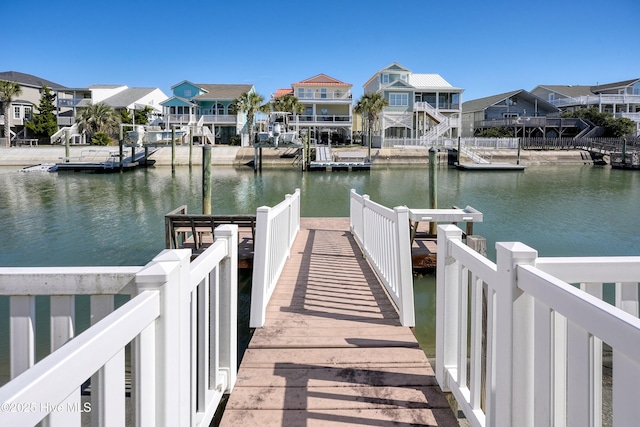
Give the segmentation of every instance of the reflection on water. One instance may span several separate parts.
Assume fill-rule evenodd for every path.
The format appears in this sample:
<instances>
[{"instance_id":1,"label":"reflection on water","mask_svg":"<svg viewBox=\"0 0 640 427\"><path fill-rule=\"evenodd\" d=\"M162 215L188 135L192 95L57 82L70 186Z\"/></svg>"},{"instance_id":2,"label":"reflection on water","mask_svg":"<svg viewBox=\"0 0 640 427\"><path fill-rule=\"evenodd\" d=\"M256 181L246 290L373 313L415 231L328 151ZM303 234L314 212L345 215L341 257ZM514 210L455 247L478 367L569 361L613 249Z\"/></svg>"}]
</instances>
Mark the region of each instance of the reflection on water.
<instances>
[{"instance_id":1,"label":"reflection on water","mask_svg":"<svg viewBox=\"0 0 640 427\"><path fill-rule=\"evenodd\" d=\"M0 266L144 265L164 247L164 214L182 205L187 205L190 213L202 212L202 168L178 168L173 175L170 168L149 168L123 174L96 175L80 173L18 173L15 168L2 167L0 171ZM521 241L538 250L540 256L575 256L640 255L640 235L637 223L640 213L640 172L588 166L546 166L529 168L524 172L465 172L441 167L438 172L438 207L444 208L470 205L484 213L484 222L475 226L475 232L487 238L488 257L495 258L495 241ZM301 215L307 217L345 217L349 215L349 191L353 189L386 206L406 205L412 208L429 207L428 171L424 168L385 168L364 172L326 172L302 173L293 169L265 170L259 175L249 168L214 167L213 171L212 212L220 214L250 214L261 206L272 206L283 200L285 194L301 189ZM432 354L435 298L435 280L432 275L415 279L417 315L417 334L428 353ZM6 298L0 298L0 323L7 323L8 309ZM4 346L8 339L5 326L0 324L0 346Z\"/></svg>"}]
</instances>

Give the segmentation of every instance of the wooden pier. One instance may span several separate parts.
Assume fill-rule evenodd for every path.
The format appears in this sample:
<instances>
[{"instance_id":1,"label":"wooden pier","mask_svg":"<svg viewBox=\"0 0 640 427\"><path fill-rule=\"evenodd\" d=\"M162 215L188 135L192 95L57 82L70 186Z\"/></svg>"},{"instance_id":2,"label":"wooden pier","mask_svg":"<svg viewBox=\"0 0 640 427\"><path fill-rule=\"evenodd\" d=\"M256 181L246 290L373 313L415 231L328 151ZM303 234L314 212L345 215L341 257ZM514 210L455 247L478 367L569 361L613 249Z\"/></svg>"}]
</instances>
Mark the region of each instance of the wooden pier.
<instances>
[{"instance_id":1,"label":"wooden pier","mask_svg":"<svg viewBox=\"0 0 640 427\"><path fill-rule=\"evenodd\" d=\"M223 414L221 426L331 426L336 425L365 426L408 425L459 426L444 394L437 384L429 362L410 329L400 325L397 312L374 273L363 257L349 230L349 218L302 218L300 230L268 307L265 328L256 329L242 360L237 382Z\"/></svg>"}]
</instances>

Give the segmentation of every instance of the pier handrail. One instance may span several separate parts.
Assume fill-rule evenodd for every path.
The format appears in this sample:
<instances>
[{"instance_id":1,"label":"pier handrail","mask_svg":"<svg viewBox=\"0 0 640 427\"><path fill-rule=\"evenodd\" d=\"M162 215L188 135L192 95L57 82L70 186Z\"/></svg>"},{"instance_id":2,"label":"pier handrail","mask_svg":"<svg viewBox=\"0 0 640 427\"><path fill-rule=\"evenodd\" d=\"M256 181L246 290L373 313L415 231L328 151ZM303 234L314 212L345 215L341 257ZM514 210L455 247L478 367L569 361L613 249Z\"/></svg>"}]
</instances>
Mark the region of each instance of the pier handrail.
<instances>
[{"instance_id":1,"label":"pier handrail","mask_svg":"<svg viewBox=\"0 0 640 427\"><path fill-rule=\"evenodd\" d=\"M237 226L225 225L215 229L215 243L190 264L190 250L164 250L144 267L77 267L67 276L62 269L40 268L0 269L0 294L11 295L11 343L21 343L19 353L12 356L12 380L0 388L0 425L34 425L44 419L52 426L80 425L82 412L89 412L94 425L124 425L127 405L125 398L125 346L132 345L131 380L131 415L138 425L161 426L193 425L208 426L224 393L229 393L234 386L237 366L236 352L237 342ZM74 338L74 305L71 299L77 294L90 294L99 299L121 291L134 295L128 302L109 314L91 313L102 319ZM32 367L14 359L20 357L33 364L33 339L35 332L35 300L34 294L51 295L51 340L54 351ZM91 377L91 402L81 402L81 387ZM15 373L15 363L26 369Z\"/></svg>"},{"instance_id":2,"label":"pier handrail","mask_svg":"<svg viewBox=\"0 0 640 427\"><path fill-rule=\"evenodd\" d=\"M636 402L640 387L640 320L638 316L638 284L640 280L640 257L539 258L537 251L521 243L496 243L497 262L493 263L462 243L462 230L451 224L438 229L436 336L436 378L444 391L451 391L472 426L501 426L506 425L533 426L600 425L603 411L602 342L611 346L613 355L612 418L614 426L634 425L640 417L640 406ZM605 283L616 283L616 306L601 300ZM482 344L483 322L486 327L486 344ZM483 321L483 305L487 318ZM483 390L483 377L487 382Z\"/></svg>"},{"instance_id":3,"label":"pier handrail","mask_svg":"<svg viewBox=\"0 0 640 427\"><path fill-rule=\"evenodd\" d=\"M292 244L300 228L300 189L296 189L293 195L286 194L284 201L273 207L262 206L257 209L256 222L256 229L254 245L254 255L250 317L250 328L256 328L263 327L266 319L266 308L286 261L289 257Z\"/></svg>"},{"instance_id":4,"label":"pier handrail","mask_svg":"<svg viewBox=\"0 0 640 427\"><path fill-rule=\"evenodd\" d=\"M404 206L391 209L371 201L368 195L359 195L353 188L350 193L350 229L366 258L387 290L398 310L401 324L410 327L415 326L413 283L409 223L410 210Z\"/></svg>"}]
</instances>

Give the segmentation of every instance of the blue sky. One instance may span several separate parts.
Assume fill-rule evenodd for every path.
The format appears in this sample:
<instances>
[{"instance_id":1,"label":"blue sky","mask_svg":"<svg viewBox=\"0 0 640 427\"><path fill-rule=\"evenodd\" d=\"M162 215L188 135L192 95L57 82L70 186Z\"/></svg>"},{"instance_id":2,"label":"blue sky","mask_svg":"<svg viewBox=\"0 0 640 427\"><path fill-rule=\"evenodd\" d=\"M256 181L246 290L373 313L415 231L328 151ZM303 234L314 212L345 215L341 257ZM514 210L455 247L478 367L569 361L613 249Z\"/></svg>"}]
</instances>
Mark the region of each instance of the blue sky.
<instances>
[{"instance_id":1,"label":"blue sky","mask_svg":"<svg viewBox=\"0 0 640 427\"><path fill-rule=\"evenodd\" d=\"M278 88L323 73L353 85L354 98L362 95L362 85L378 70L395 61L417 73L438 73L453 86L465 89L463 101L519 89L531 90L538 84L591 85L640 78L639 35L640 1L636 0L540 0L527 2L495 0L461 0L451 2L428 0L380 1L210 1L185 0L169 2L162 0L64 1L36 0L32 1L4 1L0 4L2 52L0 56L0 71L17 71L36 75L68 87L84 87L94 84L122 84L132 87L158 87L171 96L171 85L187 80L197 83L251 83L266 98Z\"/></svg>"}]
</instances>

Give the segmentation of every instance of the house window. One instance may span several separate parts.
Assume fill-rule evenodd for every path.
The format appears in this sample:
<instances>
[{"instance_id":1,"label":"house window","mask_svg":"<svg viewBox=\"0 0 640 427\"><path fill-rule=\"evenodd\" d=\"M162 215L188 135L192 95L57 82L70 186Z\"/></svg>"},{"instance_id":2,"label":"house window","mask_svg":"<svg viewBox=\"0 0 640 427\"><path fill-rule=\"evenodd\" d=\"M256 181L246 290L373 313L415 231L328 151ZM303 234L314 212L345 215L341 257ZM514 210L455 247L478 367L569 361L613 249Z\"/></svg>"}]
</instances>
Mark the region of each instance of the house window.
<instances>
[{"instance_id":1,"label":"house window","mask_svg":"<svg viewBox=\"0 0 640 427\"><path fill-rule=\"evenodd\" d=\"M389 105L392 106L407 106L408 104L408 94L406 93L390 93L389 96Z\"/></svg>"},{"instance_id":2,"label":"house window","mask_svg":"<svg viewBox=\"0 0 640 427\"><path fill-rule=\"evenodd\" d=\"M27 119L31 119L32 111L31 107L24 107L24 118Z\"/></svg>"},{"instance_id":3,"label":"house window","mask_svg":"<svg viewBox=\"0 0 640 427\"><path fill-rule=\"evenodd\" d=\"M309 87L306 91L306 98L311 99L313 99L314 95L313 97L313 90L310 88Z\"/></svg>"},{"instance_id":4,"label":"house window","mask_svg":"<svg viewBox=\"0 0 640 427\"><path fill-rule=\"evenodd\" d=\"M389 83L389 74L382 74L382 83L384 84Z\"/></svg>"},{"instance_id":5,"label":"house window","mask_svg":"<svg viewBox=\"0 0 640 427\"><path fill-rule=\"evenodd\" d=\"M298 88L298 97L299 99L303 99L304 97L304 88Z\"/></svg>"},{"instance_id":6,"label":"house window","mask_svg":"<svg viewBox=\"0 0 640 427\"><path fill-rule=\"evenodd\" d=\"M325 88L321 88L321 96L319 96L323 99L326 99L327 97L327 89Z\"/></svg>"},{"instance_id":7,"label":"house window","mask_svg":"<svg viewBox=\"0 0 640 427\"><path fill-rule=\"evenodd\" d=\"M214 107L214 114L219 115L224 115L224 108L223 104L219 103L217 103Z\"/></svg>"},{"instance_id":8,"label":"house window","mask_svg":"<svg viewBox=\"0 0 640 427\"><path fill-rule=\"evenodd\" d=\"M548 96L548 100L549 102L553 102L555 99L555 94L553 93L549 93Z\"/></svg>"},{"instance_id":9,"label":"house window","mask_svg":"<svg viewBox=\"0 0 640 427\"><path fill-rule=\"evenodd\" d=\"M19 119L21 116L20 108L19 106L15 106L14 109L14 117L15 119Z\"/></svg>"},{"instance_id":10,"label":"house window","mask_svg":"<svg viewBox=\"0 0 640 427\"><path fill-rule=\"evenodd\" d=\"M640 83L635 83L632 87L632 94L635 95L640 95Z\"/></svg>"},{"instance_id":11,"label":"house window","mask_svg":"<svg viewBox=\"0 0 640 427\"><path fill-rule=\"evenodd\" d=\"M185 89L184 92L184 96L186 97L190 97L192 96L192 92L191 89Z\"/></svg>"}]
</instances>

